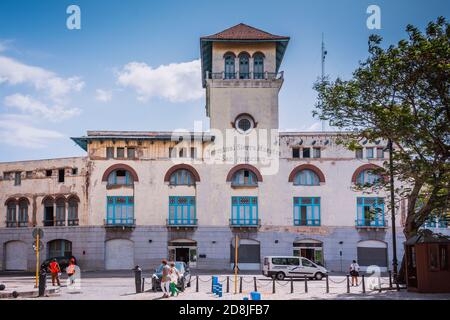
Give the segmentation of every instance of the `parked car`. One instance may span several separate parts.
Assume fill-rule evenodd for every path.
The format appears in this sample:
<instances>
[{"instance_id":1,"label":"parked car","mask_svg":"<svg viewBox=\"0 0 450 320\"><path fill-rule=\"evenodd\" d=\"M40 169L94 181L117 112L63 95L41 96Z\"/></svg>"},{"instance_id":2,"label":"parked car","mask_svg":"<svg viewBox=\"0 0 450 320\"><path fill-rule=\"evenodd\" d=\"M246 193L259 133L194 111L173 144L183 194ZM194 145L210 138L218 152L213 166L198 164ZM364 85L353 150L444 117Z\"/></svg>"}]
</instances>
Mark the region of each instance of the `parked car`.
<instances>
[{"instance_id":1,"label":"parked car","mask_svg":"<svg viewBox=\"0 0 450 320\"><path fill-rule=\"evenodd\" d=\"M69 260L73 258L74 259L76 264L76 258L73 256L62 256L60 257L56 257L50 258L44 261L41 265L41 269L45 269L48 273L49 271L49 266L53 259L56 259L60 267L61 271L63 273L69 264Z\"/></svg>"},{"instance_id":2,"label":"parked car","mask_svg":"<svg viewBox=\"0 0 450 320\"><path fill-rule=\"evenodd\" d=\"M186 287L190 287L190 283L191 277L190 270L186 263L184 262L175 262L175 267L179 272L180 276L178 279L177 287L180 291L184 291ZM152 276L152 287L153 291L162 290L161 288L161 284L162 272L163 265L161 264L155 271L155 272Z\"/></svg>"},{"instance_id":3,"label":"parked car","mask_svg":"<svg viewBox=\"0 0 450 320\"><path fill-rule=\"evenodd\" d=\"M293 256L267 256L269 257L264 257L263 274L265 276L277 279L282 280L286 277L306 277L312 279L320 280L328 273L327 269L303 257Z\"/></svg>"}]
</instances>

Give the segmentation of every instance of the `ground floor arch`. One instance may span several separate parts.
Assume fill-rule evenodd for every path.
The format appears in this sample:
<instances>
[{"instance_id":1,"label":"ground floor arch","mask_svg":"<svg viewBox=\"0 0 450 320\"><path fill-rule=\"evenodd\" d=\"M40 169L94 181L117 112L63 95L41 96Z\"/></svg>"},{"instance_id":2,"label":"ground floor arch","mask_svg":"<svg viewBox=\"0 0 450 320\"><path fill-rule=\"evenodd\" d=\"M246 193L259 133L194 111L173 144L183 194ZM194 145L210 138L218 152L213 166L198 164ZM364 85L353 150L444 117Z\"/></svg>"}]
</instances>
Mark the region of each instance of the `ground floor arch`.
<instances>
[{"instance_id":1,"label":"ground floor arch","mask_svg":"<svg viewBox=\"0 0 450 320\"><path fill-rule=\"evenodd\" d=\"M197 268L197 242L193 240L189 239L176 239L175 240L171 240L168 244L169 260L174 261L180 261L184 262L192 268Z\"/></svg>"},{"instance_id":2,"label":"ground floor arch","mask_svg":"<svg viewBox=\"0 0 450 320\"><path fill-rule=\"evenodd\" d=\"M324 265L323 242L318 240L310 239L300 239L302 240L297 240L293 242L293 256L299 256L304 257L317 264Z\"/></svg>"},{"instance_id":3,"label":"ground floor arch","mask_svg":"<svg viewBox=\"0 0 450 320\"><path fill-rule=\"evenodd\" d=\"M56 257L71 257L72 255L72 242L68 240L64 239L57 239L47 242L47 257L48 259Z\"/></svg>"}]
</instances>

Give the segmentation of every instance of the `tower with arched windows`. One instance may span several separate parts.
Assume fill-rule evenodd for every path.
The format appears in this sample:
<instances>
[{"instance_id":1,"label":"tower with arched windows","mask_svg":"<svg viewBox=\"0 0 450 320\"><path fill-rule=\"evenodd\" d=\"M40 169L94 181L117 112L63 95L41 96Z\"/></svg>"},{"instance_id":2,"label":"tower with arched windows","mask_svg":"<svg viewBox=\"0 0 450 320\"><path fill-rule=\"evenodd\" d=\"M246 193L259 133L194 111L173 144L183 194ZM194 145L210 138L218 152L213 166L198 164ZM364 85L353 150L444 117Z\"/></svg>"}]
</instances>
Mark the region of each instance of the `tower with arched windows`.
<instances>
[{"instance_id":1,"label":"tower with arched windows","mask_svg":"<svg viewBox=\"0 0 450 320\"><path fill-rule=\"evenodd\" d=\"M210 119L210 128L219 130L234 129L241 133L246 133L257 127L259 129L278 129L278 94L283 82L283 74L279 69L290 37L274 35L241 23L235 26L215 34L201 38L202 78L207 97L206 112Z\"/></svg>"}]
</instances>

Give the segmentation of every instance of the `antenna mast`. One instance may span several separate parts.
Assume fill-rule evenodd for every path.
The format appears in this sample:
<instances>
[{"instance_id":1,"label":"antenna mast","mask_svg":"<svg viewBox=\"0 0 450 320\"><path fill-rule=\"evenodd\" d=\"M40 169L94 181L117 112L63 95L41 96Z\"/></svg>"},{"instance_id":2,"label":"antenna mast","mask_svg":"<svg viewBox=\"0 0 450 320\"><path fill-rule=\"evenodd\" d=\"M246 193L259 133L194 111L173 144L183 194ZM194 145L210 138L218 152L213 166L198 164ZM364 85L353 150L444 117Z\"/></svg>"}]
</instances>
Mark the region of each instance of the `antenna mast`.
<instances>
[{"instance_id":1,"label":"antenna mast","mask_svg":"<svg viewBox=\"0 0 450 320\"><path fill-rule=\"evenodd\" d=\"M321 79L322 83L324 82L325 74L325 60L327 53L326 49L325 51L324 37L324 33L322 33L322 37L321 56ZM322 131L325 131L325 120L322 120Z\"/></svg>"}]
</instances>

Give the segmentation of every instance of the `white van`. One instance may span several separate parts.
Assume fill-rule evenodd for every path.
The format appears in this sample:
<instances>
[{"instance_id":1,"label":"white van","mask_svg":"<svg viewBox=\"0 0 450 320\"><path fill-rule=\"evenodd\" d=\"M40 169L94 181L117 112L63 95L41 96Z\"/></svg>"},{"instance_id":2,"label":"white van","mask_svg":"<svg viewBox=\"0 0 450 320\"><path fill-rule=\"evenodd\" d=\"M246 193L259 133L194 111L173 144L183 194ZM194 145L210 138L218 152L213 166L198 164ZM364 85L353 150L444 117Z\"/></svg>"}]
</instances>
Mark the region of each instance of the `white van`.
<instances>
[{"instance_id":1,"label":"white van","mask_svg":"<svg viewBox=\"0 0 450 320\"><path fill-rule=\"evenodd\" d=\"M264 263L262 272L264 276L275 278L282 281L285 277L306 277L313 279L321 280L328 272L324 267L318 265L307 259L303 257L293 256L268 256L264 258Z\"/></svg>"}]
</instances>

